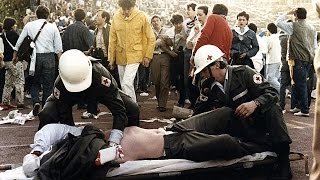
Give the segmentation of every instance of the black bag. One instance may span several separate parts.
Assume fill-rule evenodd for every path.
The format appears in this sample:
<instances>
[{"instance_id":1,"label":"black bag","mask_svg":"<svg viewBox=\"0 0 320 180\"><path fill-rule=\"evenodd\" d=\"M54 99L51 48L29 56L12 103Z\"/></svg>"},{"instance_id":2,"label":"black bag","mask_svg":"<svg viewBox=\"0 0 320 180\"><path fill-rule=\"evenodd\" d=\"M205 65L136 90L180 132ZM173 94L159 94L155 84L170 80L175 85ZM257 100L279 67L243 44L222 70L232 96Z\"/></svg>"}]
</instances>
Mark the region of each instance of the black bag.
<instances>
[{"instance_id":1,"label":"black bag","mask_svg":"<svg viewBox=\"0 0 320 180\"><path fill-rule=\"evenodd\" d=\"M18 59L21 61L26 60L24 61L30 62L30 57L33 51L33 49L30 45L33 41L29 35L27 35L24 39L17 52Z\"/></svg>"},{"instance_id":2,"label":"black bag","mask_svg":"<svg viewBox=\"0 0 320 180\"><path fill-rule=\"evenodd\" d=\"M28 35L25 37L19 48L17 52L18 59L21 61L25 60L26 61L29 63L31 59L30 56L32 55L33 49L35 47L31 47L30 43L31 44L32 43L34 44L43 28L47 22L45 21L38 32L34 40L33 41L29 35Z\"/></svg>"}]
</instances>

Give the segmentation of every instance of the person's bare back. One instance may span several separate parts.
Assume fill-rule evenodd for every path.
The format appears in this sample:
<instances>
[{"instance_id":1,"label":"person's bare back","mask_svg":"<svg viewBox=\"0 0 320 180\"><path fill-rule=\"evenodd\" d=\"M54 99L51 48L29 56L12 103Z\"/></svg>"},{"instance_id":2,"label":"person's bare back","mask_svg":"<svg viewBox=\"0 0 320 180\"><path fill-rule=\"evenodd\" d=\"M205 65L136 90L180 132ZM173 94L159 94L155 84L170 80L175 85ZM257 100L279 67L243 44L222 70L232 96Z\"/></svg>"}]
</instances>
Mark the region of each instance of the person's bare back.
<instances>
[{"instance_id":1,"label":"person's bare back","mask_svg":"<svg viewBox=\"0 0 320 180\"><path fill-rule=\"evenodd\" d=\"M120 143L122 147L124 155L124 159L117 161L120 163L126 162L126 161L142 159L151 158L158 158L162 156L163 156L164 148L164 140L163 136L166 132L162 129L144 129L134 126L130 127L126 127L123 133L123 138Z\"/></svg>"}]
</instances>

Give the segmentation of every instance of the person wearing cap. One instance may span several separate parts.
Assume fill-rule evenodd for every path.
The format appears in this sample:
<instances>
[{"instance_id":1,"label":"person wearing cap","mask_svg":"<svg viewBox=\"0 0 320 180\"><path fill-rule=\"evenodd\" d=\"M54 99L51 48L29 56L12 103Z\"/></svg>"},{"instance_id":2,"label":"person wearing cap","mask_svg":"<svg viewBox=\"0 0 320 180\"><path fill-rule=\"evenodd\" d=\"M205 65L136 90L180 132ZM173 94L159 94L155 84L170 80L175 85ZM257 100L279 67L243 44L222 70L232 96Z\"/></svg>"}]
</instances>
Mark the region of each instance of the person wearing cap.
<instances>
[{"instance_id":1,"label":"person wearing cap","mask_svg":"<svg viewBox=\"0 0 320 180\"><path fill-rule=\"evenodd\" d=\"M234 136L245 142L249 141L254 143L266 145L278 155L278 162L280 165L279 172L276 172L275 177L283 177L286 179L290 179L292 175L291 172L289 158L290 147L289 145L292 141L288 134L287 128L283 116L281 108L279 105L278 93L276 89L272 87L259 73L249 67L244 65L236 66L229 66L223 59L224 54L220 49L212 45L205 45L200 48L195 55L194 61L196 69L195 74L201 74L207 80L203 84L207 86L202 87L201 94L196 104L195 110L195 114L197 114L214 109L225 107L231 108L233 110L230 115L226 114L226 116L220 118L228 118L232 116L231 126L235 126L229 132ZM199 128L197 122L188 126L196 129Z\"/></svg>"},{"instance_id":2,"label":"person wearing cap","mask_svg":"<svg viewBox=\"0 0 320 180\"><path fill-rule=\"evenodd\" d=\"M91 59L79 50L72 49L63 53L59 61L59 75L55 81L53 91L47 100L44 107L38 116L40 121L38 129L40 130L44 125L52 123L60 123L75 126L72 115L72 106L84 100L88 107L96 107L97 102L98 103L104 104L111 112L113 116L113 125L111 135L109 139L110 145L119 144L122 137L122 132L125 126L139 126L139 107L131 98L119 89L115 80L107 69L95 59L91 58ZM97 109L87 109L90 112L96 113Z\"/></svg>"}]
</instances>

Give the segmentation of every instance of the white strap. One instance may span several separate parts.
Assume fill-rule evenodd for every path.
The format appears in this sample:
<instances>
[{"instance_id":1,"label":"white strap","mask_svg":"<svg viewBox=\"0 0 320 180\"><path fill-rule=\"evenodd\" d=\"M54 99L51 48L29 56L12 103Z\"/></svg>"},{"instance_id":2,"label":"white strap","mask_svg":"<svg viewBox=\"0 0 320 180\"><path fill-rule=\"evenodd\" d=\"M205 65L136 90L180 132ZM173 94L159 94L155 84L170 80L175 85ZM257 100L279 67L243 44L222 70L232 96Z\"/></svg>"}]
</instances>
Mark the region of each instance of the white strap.
<instances>
[{"instance_id":1,"label":"white strap","mask_svg":"<svg viewBox=\"0 0 320 180\"><path fill-rule=\"evenodd\" d=\"M13 50L14 48L14 47L7 38L6 36L6 32L4 32L4 35L8 43L12 48Z\"/></svg>"}]
</instances>

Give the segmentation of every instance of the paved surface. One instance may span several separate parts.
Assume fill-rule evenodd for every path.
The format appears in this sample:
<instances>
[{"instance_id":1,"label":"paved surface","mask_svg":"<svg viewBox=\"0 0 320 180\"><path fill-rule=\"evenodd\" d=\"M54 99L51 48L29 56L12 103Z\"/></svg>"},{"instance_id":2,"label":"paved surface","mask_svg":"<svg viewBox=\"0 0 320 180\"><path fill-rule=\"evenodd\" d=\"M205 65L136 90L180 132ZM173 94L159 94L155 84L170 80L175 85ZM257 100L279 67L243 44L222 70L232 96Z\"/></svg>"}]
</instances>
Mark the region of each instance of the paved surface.
<instances>
[{"instance_id":1,"label":"paved surface","mask_svg":"<svg viewBox=\"0 0 320 180\"><path fill-rule=\"evenodd\" d=\"M33 142L33 137L37 129L39 121L36 119L32 121L28 121L25 125L0 125L0 164L11 164L22 163L22 160L25 154L29 153L31 149L28 145ZM291 151L301 152L309 156L308 166L310 170L312 162L312 157L311 150L313 125L314 109L314 101L310 108L310 118L293 116L290 112L284 113L285 120L289 130L289 133L293 140L291 147ZM140 97L138 94L138 101L141 108L141 119L150 119L156 117L161 119L165 118L170 119L173 105L178 101L175 93L171 91L170 99L168 103L168 110L165 112L158 112L156 109L156 100L152 100L153 95L152 93L147 97ZM81 113L85 110L80 110L74 109L74 115L75 122L89 122L98 127L105 130L111 128L112 124L112 119L111 115L103 115L97 120L88 119L86 120L81 119ZM295 161L291 163L294 179L297 180L309 179L305 175L305 166L304 161ZM165 123L154 122L152 123L146 123L142 122L141 126L145 128L156 128L167 124ZM6 116L9 111L0 111L0 117ZM108 111L104 106L100 106L101 111ZM30 112L30 108L25 110L21 111L25 113ZM291 101L288 99L287 104ZM287 110L289 109L289 105L287 106Z\"/></svg>"}]
</instances>

